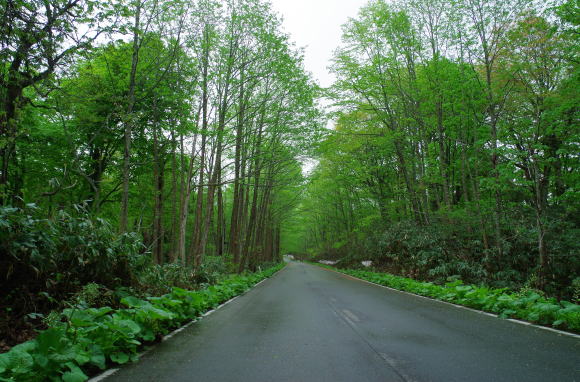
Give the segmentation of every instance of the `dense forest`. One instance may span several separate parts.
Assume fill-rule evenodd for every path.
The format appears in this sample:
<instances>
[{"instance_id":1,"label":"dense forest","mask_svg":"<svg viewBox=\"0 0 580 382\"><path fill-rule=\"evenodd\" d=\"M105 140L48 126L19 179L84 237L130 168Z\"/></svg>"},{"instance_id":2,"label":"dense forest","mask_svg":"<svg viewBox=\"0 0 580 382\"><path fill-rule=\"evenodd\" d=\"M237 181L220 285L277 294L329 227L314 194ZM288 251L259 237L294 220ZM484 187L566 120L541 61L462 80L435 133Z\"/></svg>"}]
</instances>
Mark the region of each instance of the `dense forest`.
<instances>
[{"instance_id":1,"label":"dense forest","mask_svg":"<svg viewBox=\"0 0 580 382\"><path fill-rule=\"evenodd\" d=\"M211 274L255 270L261 265L281 261L281 225L296 205L303 180L300 158L308 153L323 124L315 102L319 90L303 67L302 54L281 31L280 21L266 2L260 0L200 1L138 0L100 1L80 0L3 0L0 4L1 71L0 76L0 282L2 310L1 331L10 343L28 335L18 323L30 312L45 313L90 283L98 288L137 287L150 293L166 292L173 284L187 287L211 280Z\"/></svg>"},{"instance_id":2,"label":"dense forest","mask_svg":"<svg viewBox=\"0 0 580 382\"><path fill-rule=\"evenodd\" d=\"M578 38L579 14L578 1L551 3L522 0L509 1L481 0L415 0L407 1L372 1L344 26L343 43L336 53L331 67L338 79L327 94L335 103L336 128L319 144L320 161L311 174L299 216L293 221L304 244L295 246L294 251L315 254L321 259L340 260L339 265L361 267L362 260L371 260L374 267L425 280L444 281L450 277L501 287L541 289L551 295L578 299L580 292L580 182L580 159Z\"/></svg>"},{"instance_id":3,"label":"dense forest","mask_svg":"<svg viewBox=\"0 0 580 382\"><path fill-rule=\"evenodd\" d=\"M242 291L277 270L284 253L316 260L334 260L342 268L361 268L370 260L374 270L439 284L458 281L579 302L580 292L580 157L578 40L580 9L577 0L536 1L532 0L372 0L343 26L343 44L337 48L330 69L337 79L331 88L321 89L304 67L303 53L283 31L281 19L266 0L0 0L0 291L0 352L36 336L38 329L69 330L57 324L73 322L71 309L88 310L98 322L116 309L144 310L141 332L143 343ZM106 362L128 361L112 347L102 351L92 366L104 368ZM42 371L50 375L78 372L60 365ZM158 311L172 305L184 308L177 314ZM142 344L126 341L131 354ZM151 329L150 318L167 320ZM324 129L327 120L334 121L334 128Z\"/></svg>"}]
</instances>

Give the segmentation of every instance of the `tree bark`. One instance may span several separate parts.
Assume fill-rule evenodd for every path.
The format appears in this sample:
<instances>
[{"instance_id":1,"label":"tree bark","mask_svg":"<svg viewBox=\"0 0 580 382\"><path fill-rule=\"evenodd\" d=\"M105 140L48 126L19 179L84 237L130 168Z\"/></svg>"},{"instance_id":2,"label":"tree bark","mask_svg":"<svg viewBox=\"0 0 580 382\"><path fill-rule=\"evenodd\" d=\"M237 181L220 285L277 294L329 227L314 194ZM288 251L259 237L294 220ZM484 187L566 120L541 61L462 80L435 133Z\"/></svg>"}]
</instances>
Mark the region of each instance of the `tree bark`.
<instances>
[{"instance_id":1,"label":"tree bark","mask_svg":"<svg viewBox=\"0 0 580 382\"><path fill-rule=\"evenodd\" d=\"M139 61L140 38L139 34L141 10L142 4L139 0L136 9L133 31L133 46L131 68L129 80L128 99L127 111L124 120L124 145L123 168L122 176L123 180L120 224L119 231L123 233L127 232L128 215L129 193L130 169L130 163L132 136L133 114L135 102L136 80L136 74Z\"/></svg>"}]
</instances>

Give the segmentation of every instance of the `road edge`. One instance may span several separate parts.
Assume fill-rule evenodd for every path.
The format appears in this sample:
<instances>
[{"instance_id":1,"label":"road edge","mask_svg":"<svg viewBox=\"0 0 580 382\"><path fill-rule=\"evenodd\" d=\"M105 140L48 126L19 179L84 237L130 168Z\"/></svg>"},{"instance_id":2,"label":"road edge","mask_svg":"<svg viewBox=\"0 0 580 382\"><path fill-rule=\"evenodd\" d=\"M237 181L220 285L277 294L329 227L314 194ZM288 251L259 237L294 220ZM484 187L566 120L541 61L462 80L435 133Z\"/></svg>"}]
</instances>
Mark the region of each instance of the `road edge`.
<instances>
[{"instance_id":1,"label":"road edge","mask_svg":"<svg viewBox=\"0 0 580 382\"><path fill-rule=\"evenodd\" d=\"M196 318L162 337L159 343L148 346L137 355L139 359L153 350L160 343L165 342L184 330L227 305L231 303L235 300L245 295L284 270L287 269L288 263L285 263L284 267L283 267L268 277L257 283L247 290L238 295L233 297L229 300L224 302L215 308L208 311L201 315L200 317ZM100 382L113 375L121 369L124 365L107 369L103 371L99 374L87 380L87 382Z\"/></svg>"},{"instance_id":2,"label":"road edge","mask_svg":"<svg viewBox=\"0 0 580 382\"><path fill-rule=\"evenodd\" d=\"M389 287L346 274L336 270L312 264L318 268L336 273L344 277L363 282L376 286L400 293L448 305L476 313L526 326L528 326L565 336L580 339L580 335L548 327L535 324L527 321L515 319L504 319L499 317L499 315L471 308L449 302L436 299Z\"/></svg>"}]
</instances>

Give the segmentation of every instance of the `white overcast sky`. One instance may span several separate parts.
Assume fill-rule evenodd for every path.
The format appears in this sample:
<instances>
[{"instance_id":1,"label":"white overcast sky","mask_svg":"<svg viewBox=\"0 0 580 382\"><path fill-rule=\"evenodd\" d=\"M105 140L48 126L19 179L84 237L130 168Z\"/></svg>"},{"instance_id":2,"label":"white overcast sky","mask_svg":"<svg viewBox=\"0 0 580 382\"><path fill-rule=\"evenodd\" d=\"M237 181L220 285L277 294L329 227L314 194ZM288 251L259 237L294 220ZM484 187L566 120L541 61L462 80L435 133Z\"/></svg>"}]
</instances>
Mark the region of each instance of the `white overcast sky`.
<instances>
[{"instance_id":1,"label":"white overcast sky","mask_svg":"<svg viewBox=\"0 0 580 382\"><path fill-rule=\"evenodd\" d=\"M341 26L346 23L349 17L356 17L360 8L367 3L367 0L271 0L274 10L284 18L283 24L285 32L289 34L292 41L296 43L297 47L305 49L305 64L306 70L310 71L321 86L326 87L330 86L334 79L327 69L335 49L340 45L342 32Z\"/></svg>"}]
</instances>

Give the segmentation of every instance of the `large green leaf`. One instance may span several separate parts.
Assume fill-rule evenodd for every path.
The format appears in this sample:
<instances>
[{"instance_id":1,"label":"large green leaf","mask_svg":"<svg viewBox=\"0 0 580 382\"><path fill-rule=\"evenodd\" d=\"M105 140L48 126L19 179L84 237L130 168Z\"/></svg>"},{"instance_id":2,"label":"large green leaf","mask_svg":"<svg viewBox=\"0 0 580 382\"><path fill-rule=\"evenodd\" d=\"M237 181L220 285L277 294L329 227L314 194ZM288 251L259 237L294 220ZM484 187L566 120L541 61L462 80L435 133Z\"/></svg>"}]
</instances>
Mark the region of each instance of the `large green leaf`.
<instances>
[{"instance_id":1,"label":"large green leaf","mask_svg":"<svg viewBox=\"0 0 580 382\"><path fill-rule=\"evenodd\" d=\"M129 354L122 352L115 352L110 355L110 359L114 362L120 364L124 364L128 362L130 358Z\"/></svg>"},{"instance_id":2,"label":"large green leaf","mask_svg":"<svg viewBox=\"0 0 580 382\"><path fill-rule=\"evenodd\" d=\"M87 380L88 380L88 376L84 374L82 370L79 367L72 363L67 363L66 366L68 366L70 370L70 371L63 373L62 378L63 382L83 382Z\"/></svg>"},{"instance_id":3,"label":"large green leaf","mask_svg":"<svg viewBox=\"0 0 580 382\"><path fill-rule=\"evenodd\" d=\"M145 306L150 305L150 303L144 300L131 296L127 296L127 297L122 298L120 302L125 305L132 308L141 307Z\"/></svg>"},{"instance_id":4,"label":"large green leaf","mask_svg":"<svg viewBox=\"0 0 580 382\"><path fill-rule=\"evenodd\" d=\"M27 352L17 349L12 349L8 354L8 365L12 372L12 373L16 375L21 374L27 374L32 372L34 364L34 360L32 356Z\"/></svg>"},{"instance_id":5,"label":"large green leaf","mask_svg":"<svg viewBox=\"0 0 580 382\"><path fill-rule=\"evenodd\" d=\"M5 354L0 354L0 374L3 373L9 368L10 362L8 354L4 353Z\"/></svg>"}]
</instances>

